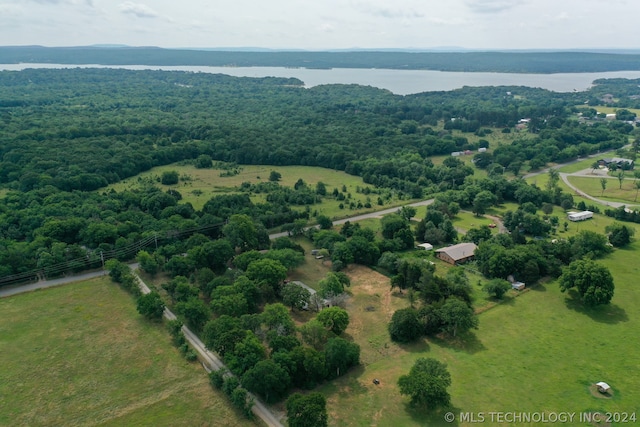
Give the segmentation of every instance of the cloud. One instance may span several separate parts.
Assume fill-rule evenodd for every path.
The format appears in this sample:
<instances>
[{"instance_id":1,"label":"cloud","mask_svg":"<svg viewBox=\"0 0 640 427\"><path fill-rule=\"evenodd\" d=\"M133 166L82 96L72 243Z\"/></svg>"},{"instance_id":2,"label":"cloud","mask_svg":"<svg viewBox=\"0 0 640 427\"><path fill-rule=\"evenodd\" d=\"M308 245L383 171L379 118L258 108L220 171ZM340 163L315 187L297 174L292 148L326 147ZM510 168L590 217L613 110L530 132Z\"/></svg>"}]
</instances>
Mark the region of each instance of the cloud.
<instances>
[{"instance_id":1,"label":"cloud","mask_svg":"<svg viewBox=\"0 0 640 427\"><path fill-rule=\"evenodd\" d=\"M424 14L411 9L397 8L392 8L374 5L367 2L358 2L354 4L356 9L363 13L378 17L393 19L402 18L400 19L415 18L420 18L424 17Z\"/></svg>"},{"instance_id":2,"label":"cloud","mask_svg":"<svg viewBox=\"0 0 640 427\"><path fill-rule=\"evenodd\" d=\"M516 7L526 2L522 0L467 0L466 3L469 8L474 12L479 13L497 13L502 12Z\"/></svg>"},{"instance_id":3,"label":"cloud","mask_svg":"<svg viewBox=\"0 0 640 427\"><path fill-rule=\"evenodd\" d=\"M125 14L131 14L136 16L139 18L154 18L158 17L158 13L153 10L149 7L143 4L139 3L135 3L130 1L123 2L119 6L120 11Z\"/></svg>"}]
</instances>

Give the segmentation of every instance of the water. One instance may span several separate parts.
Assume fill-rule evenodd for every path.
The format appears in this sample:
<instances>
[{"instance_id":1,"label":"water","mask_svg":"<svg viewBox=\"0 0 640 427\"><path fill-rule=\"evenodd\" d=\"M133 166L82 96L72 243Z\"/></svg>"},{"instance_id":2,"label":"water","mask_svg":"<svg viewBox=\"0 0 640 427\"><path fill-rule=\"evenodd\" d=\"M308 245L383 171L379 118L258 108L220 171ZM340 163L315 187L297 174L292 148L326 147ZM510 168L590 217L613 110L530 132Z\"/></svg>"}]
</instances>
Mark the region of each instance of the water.
<instances>
[{"instance_id":1,"label":"water","mask_svg":"<svg viewBox=\"0 0 640 427\"><path fill-rule=\"evenodd\" d=\"M294 77L304 81L306 88L324 84L356 84L386 89L396 94L403 95L432 91L447 91L467 86L521 86L536 87L558 92L586 91L591 86L593 81L602 78L623 78L636 79L640 78L640 71L627 71L592 73L522 74L518 73L452 72L424 70L358 69L335 68L326 70L322 69L288 68L280 67L222 67L200 66L155 66L139 65L109 66L89 64L85 65L65 64L0 64L0 70L21 70L29 68L115 68L135 70L168 70L226 74L239 77Z\"/></svg>"}]
</instances>

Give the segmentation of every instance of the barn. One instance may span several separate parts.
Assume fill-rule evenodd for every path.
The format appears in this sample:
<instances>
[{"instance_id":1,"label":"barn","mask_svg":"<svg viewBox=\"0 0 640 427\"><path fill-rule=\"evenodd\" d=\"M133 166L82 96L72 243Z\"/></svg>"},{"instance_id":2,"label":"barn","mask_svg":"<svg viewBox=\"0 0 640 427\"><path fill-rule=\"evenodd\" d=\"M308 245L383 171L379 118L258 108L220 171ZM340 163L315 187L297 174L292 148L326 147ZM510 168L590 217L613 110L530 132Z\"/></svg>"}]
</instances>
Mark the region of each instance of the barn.
<instances>
[{"instance_id":1,"label":"barn","mask_svg":"<svg viewBox=\"0 0 640 427\"><path fill-rule=\"evenodd\" d=\"M478 248L474 243L462 243L460 244L454 245L436 250L436 257L450 264L454 265L466 262L473 259L475 250Z\"/></svg>"}]
</instances>

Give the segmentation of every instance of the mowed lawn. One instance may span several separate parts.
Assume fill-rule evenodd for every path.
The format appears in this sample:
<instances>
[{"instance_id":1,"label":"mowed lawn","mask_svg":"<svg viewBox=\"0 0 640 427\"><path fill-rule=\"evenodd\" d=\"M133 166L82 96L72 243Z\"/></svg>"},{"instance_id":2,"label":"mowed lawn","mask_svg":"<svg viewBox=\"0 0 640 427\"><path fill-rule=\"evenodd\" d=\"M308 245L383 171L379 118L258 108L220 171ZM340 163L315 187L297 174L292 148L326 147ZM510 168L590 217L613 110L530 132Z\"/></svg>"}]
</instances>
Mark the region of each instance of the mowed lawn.
<instances>
[{"instance_id":1,"label":"mowed lawn","mask_svg":"<svg viewBox=\"0 0 640 427\"><path fill-rule=\"evenodd\" d=\"M633 204L638 203L637 198L639 191L635 184L635 180L632 173L627 172L621 186L618 179L614 177L607 177L607 183L604 192L601 185L601 177L590 177L568 176L569 182L587 194L600 199Z\"/></svg>"},{"instance_id":2,"label":"mowed lawn","mask_svg":"<svg viewBox=\"0 0 640 427\"><path fill-rule=\"evenodd\" d=\"M640 417L640 373L637 368L640 361L635 333L640 327L640 295L636 289L637 278L640 273L640 242L636 242L628 249L619 249L599 262L607 266L614 275L616 290L612 304L591 310L584 309L581 304L559 290L557 282L548 282L481 313L479 329L463 338L445 341L437 339L423 340L416 344L400 346L390 341L386 329L392 310L409 305L406 296L390 292L388 280L372 272L364 273L359 269L351 269L353 298L349 307L351 323L346 333L362 346L362 367L341 378L320 388L329 400L330 425L378 426L468 425L458 420L460 412L514 411L519 412L634 412ZM429 412L408 406L408 398L400 396L397 384L399 376L407 373L418 357L432 357L447 363L452 377L450 391L456 422L448 423L443 420L444 411ZM606 381L613 387L613 397L609 399L594 396L589 387L597 381ZM380 385L373 385L373 378L380 379ZM573 425L593 425L576 421Z\"/></svg>"},{"instance_id":3,"label":"mowed lawn","mask_svg":"<svg viewBox=\"0 0 640 427\"><path fill-rule=\"evenodd\" d=\"M131 297L107 279L103 278L0 299L0 426L235 426L254 425L230 409L225 397L211 388L206 375L199 363L188 363L171 344L169 335L163 326L151 324L140 316Z\"/></svg>"}]
</instances>

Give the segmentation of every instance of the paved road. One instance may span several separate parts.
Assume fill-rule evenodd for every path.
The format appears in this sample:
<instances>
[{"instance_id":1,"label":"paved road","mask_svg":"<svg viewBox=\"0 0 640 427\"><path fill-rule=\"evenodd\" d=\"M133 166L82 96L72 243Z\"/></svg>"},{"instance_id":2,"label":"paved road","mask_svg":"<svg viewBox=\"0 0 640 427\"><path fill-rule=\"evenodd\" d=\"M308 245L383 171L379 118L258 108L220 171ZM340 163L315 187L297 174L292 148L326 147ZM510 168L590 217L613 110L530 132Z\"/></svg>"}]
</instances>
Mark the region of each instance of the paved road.
<instances>
[{"instance_id":1,"label":"paved road","mask_svg":"<svg viewBox=\"0 0 640 427\"><path fill-rule=\"evenodd\" d=\"M78 275L68 276L56 279L41 281L29 284L14 286L0 288L0 298L36 290L81 281L87 280L107 274L106 271L101 270L92 272L79 274Z\"/></svg>"},{"instance_id":2,"label":"paved road","mask_svg":"<svg viewBox=\"0 0 640 427\"><path fill-rule=\"evenodd\" d=\"M347 221L351 222L355 222L373 218L379 218L383 216L388 214L395 213L403 207L401 206L395 207L373 212L358 215L333 221L333 225L340 225L346 223ZM427 206L433 203L435 199L431 198L433 199L429 199L405 205L413 207ZM278 232L270 235L270 239L273 240L280 237L284 237L289 236L288 232ZM312 227L318 228L318 225Z\"/></svg>"},{"instance_id":3,"label":"paved road","mask_svg":"<svg viewBox=\"0 0 640 427\"><path fill-rule=\"evenodd\" d=\"M226 369L226 367L219 357L213 353L209 351L199 337L191 331L187 326L183 326L182 329L186 339L189 343L198 353L203 361L203 366L208 373L212 370ZM248 393L249 397L255 401L251 411L264 422L268 427L283 427L283 425L278 419L255 395ZM138 275L134 271L133 275L137 278L142 293L146 294L150 293L150 289ZM167 308L164 309L164 317L169 320L175 320L176 316Z\"/></svg>"},{"instance_id":4,"label":"paved road","mask_svg":"<svg viewBox=\"0 0 640 427\"><path fill-rule=\"evenodd\" d=\"M602 200L587 194L582 191L570 183L567 177L574 174L560 173L560 177L565 184L569 187L576 192L576 194L580 196L596 202L603 205L616 208L623 206L628 206L633 205L630 203L625 203L609 201Z\"/></svg>"}]
</instances>

